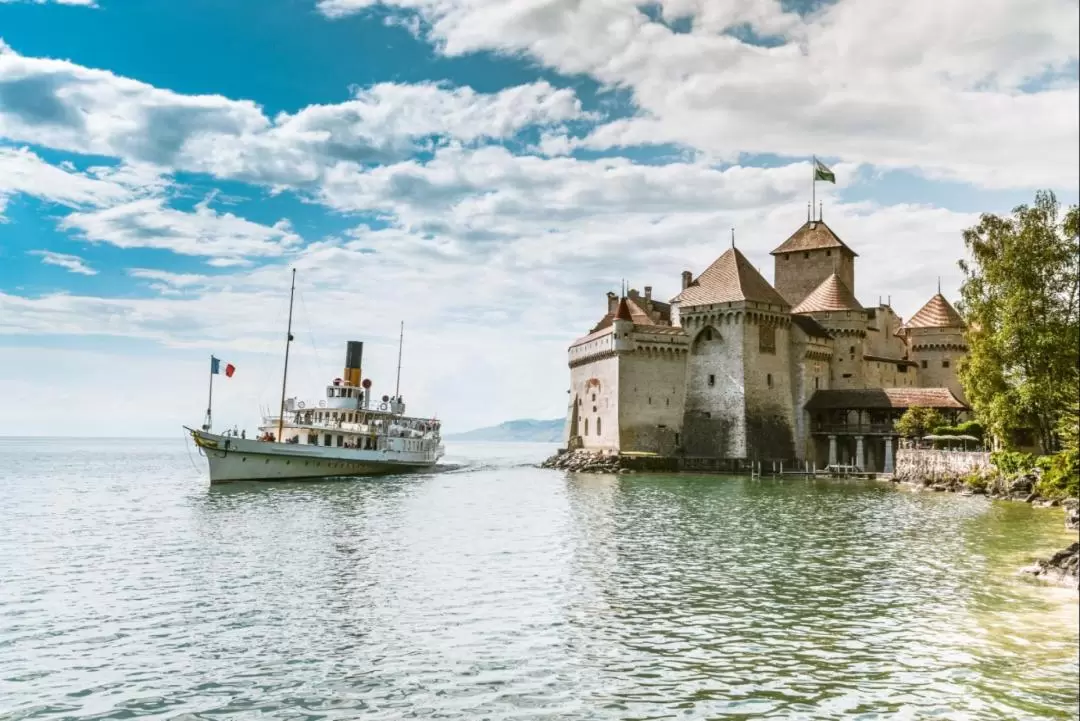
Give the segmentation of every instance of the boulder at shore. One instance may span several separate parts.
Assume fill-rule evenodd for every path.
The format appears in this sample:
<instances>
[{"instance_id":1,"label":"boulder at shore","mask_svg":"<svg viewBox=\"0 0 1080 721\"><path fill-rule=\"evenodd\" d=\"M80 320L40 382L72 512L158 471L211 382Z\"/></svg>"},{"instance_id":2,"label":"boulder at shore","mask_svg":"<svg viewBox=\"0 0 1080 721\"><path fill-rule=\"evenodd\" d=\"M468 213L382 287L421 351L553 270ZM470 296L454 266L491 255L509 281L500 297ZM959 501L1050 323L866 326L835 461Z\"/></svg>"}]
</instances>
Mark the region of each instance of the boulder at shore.
<instances>
[{"instance_id":1,"label":"boulder at shore","mask_svg":"<svg viewBox=\"0 0 1080 721\"><path fill-rule=\"evenodd\" d=\"M1080 590L1080 543L1073 543L1067 548L1056 553L1048 560L1039 559L1031 566L1022 569L1022 573L1027 573L1048 582Z\"/></svg>"},{"instance_id":2,"label":"boulder at shore","mask_svg":"<svg viewBox=\"0 0 1080 721\"><path fill-rule=\"evenodd\" d=\"M585 473L618 473L625 470L618 455L605 455L583 450L560 452L544 461L540 467L557 469Z\"/></svg>"}]
</instances>

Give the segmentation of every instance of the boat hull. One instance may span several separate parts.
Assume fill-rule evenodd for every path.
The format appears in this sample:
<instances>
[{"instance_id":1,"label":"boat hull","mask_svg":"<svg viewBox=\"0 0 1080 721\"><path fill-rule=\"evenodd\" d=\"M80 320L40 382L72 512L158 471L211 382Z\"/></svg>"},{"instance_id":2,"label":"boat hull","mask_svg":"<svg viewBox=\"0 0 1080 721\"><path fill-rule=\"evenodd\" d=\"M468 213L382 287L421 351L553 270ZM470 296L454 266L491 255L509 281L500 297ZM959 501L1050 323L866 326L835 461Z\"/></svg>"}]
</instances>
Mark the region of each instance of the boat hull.
<instances>
[{"instance_id":1,"label":"boat hull","mask_svg":"<svg viewBox=\"0 0 1080 721\"><path fill-rule=\"evenodd\" d=\"M431 453L402 453L266 442L228 437L187 428L207 459L211 484L217 484L244 481L289 481L316 480L338 477L375 476L417 472L430 469L437 463L438 456Z\"/></svg>"}]
</instances>

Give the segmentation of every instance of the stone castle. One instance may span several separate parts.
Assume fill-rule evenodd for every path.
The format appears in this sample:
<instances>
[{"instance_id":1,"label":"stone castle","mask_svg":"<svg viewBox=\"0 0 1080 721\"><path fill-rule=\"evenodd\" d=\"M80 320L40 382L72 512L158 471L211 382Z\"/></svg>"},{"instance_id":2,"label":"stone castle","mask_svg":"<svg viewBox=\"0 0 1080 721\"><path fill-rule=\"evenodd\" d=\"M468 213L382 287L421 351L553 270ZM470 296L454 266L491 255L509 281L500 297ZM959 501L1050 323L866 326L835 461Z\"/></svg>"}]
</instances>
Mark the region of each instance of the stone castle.
<instances>
[{"instance_id":1,"label":"stone castle","mask_svg":"<svg viewBox=\"0 0 1080 721\"><path fill-rule=\"evenodd\" d=\"M618 296L608 292L606 315L568 349L571 378L566 433L568 448L617 454L652 454L683 459L684 466L739 469L752 462L850 466L865 471L892 472L896 435L892 424L909 406L933 407L954 419L967 410L956 370L966 351L963 320L939 291L905 323L887 303L865 308L855 297L855 253L824 221L811 219L773 251L775 286L767 281L734 245L695 278L689 270L682 273L681 292L667 303L654 300L650 286Z\"/></svg>"}]
</instances>

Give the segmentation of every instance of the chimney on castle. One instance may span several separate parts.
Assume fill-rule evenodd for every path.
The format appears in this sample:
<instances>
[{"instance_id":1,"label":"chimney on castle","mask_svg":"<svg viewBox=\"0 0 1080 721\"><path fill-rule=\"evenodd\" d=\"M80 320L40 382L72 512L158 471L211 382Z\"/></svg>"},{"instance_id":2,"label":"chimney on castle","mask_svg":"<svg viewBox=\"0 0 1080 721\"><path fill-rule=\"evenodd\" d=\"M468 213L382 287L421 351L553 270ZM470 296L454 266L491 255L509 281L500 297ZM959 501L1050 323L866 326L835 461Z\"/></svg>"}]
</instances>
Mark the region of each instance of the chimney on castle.
<instances>
[{"instance_id":1,"label":"chimney on castle","mask_svg":"<svg viewBox=\"0 0 1080 721\"><path fill-rule=\"evenodd\" d=\"M692 281L692 275L691 271L682 271L682 289L685 289L689 287Z\"/></svg>"},{"instance_id":2,"label":"chimney on castle","mask_svg":"<svg viewBox=\"0 0 1080 721\"><path fill-rule=\"evenodd\" d=\"M652 292L652 286L644 286L644 297L646 301L651 300Z\"/></svg>"},{"instance_id":3,"label":"chimney on castle","mask_svg":"<svg viewBox=\"0 0 1080 721\"><path fill-rule=\"evenodd\" d=\"M618 296L613 292L610 291L606 293L607 297L608 307L607 312L612 314L615 312L618 302Z\"/></svg>"}]
</instances>

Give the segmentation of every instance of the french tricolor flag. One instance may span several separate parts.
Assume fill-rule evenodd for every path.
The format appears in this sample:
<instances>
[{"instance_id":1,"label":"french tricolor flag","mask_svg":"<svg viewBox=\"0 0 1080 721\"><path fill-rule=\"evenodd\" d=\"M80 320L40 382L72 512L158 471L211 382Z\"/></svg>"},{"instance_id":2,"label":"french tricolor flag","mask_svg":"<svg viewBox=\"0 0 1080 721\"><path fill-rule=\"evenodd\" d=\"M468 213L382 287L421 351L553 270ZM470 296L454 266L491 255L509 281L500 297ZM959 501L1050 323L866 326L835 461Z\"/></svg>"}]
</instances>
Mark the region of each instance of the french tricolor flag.
<instances>
[{"instance_id":1,"label":"french tricolor flag","mask_svg":"<svg viewBox=\"0 0 1080 721\"><path fill-rule=\"evenodd\" d=\"M211 374L220 374L222 361L214 356L211 356ZM230 363L225 363L224 370L224 374L227 377L232 377L235 371L235 366Z\"/></svg>"}]
</instances>

